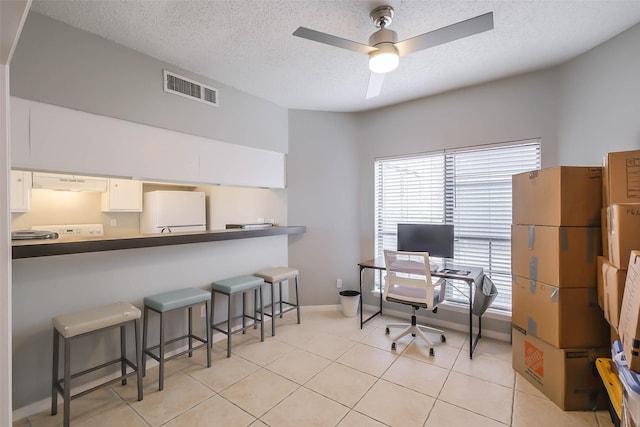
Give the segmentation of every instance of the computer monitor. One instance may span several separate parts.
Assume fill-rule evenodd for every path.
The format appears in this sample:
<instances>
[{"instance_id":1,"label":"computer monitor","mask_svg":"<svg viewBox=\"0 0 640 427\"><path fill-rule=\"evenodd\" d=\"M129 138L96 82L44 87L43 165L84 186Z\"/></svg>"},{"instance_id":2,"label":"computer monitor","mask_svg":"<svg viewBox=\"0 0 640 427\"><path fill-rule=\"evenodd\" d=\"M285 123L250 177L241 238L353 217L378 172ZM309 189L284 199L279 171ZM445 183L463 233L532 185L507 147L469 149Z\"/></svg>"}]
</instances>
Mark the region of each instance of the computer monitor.
<instances>
[{"instance_id":1,"label":"computer monitor","mask_svg":"<svg viewBox=\"0 0 640 427\"><path fill-rule=\"evenodd\" d=\"M430 257L447 258L454 258L454 227L450 224L411 224L403 223L397 225L397 250L401 251L422 252L428 252Z\"/></svg>"}]
</instances>

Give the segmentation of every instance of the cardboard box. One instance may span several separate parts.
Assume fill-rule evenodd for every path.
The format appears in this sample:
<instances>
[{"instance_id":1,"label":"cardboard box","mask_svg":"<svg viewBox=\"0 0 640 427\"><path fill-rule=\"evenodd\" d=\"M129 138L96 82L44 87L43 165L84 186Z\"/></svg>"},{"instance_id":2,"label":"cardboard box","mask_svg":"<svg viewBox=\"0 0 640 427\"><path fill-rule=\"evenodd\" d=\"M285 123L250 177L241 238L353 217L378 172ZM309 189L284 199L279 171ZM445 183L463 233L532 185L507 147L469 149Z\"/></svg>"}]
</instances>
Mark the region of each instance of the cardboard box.
<instances>
[{"instance_id":1,"label":"cardboard box","mask_svg":"<svg viewBox=\"0 0 640 427\"><path fill-rule=\"evenodd\" d=\"M517 276L513 276L512 291L512 323L528 333L558 348L578 348L592 346L604 346L609 345L610 327L604 318L603 312L597 304L597 291L595 287L575 288L559 288L541 282L537 282Z\"/></svg>"},{"instance_id":2,"label":"cardboard box","mask_svg":"<svg viewBox=\"0 0 640 427\"><path fill-rule=\"evenodd\" d=\"M593 227L599 226L600 220L600 210L602 206L602 167L581 167L559 166L550 168L513 175L512 180L512 224L525 225L570 226Z\"/></svg>"},{"instance_id":3,"label":"cardboard box","mask_svg":"<svg viewBox=\"0 0 640 427\"><path fill-rule=\"evenodd\" d=\"M618 333L622 342L626 359L630 369L636 372L640 372L640 251L634 249L630 255L629 265L625 285L618 329Z\"/></svg>"},{"instance_id":4,"label":"cardboard box","mask_svg":"<svg viewBox=\"0 0 640 427\"><path fill-rule=\"evenodd\" d=\"M608 258L608 249L609 251L608 242L608 230L609 232L607 217L607 209L602 207L601 212L601 223L602 245L602 255Z\"/></svg>"},{"instance_id":5,"label":"cardboard box","mask_svg":"<svg viewBox=\"0 0 640 427\"><path fill-rule=\"evenodd\" d=\"M603 309L605 318L611 326L617 329L619 324L620 312L622 305L622 301L627 271L616 268L616 267L608 262L604 262L602 268L603 275L604 305Z\"/></svg>"},{"instance_id":6,"label":"cardboard box","mask_svg":"<svg viewBox=\"0 0 640 427\"><path fill-rule=\"evenodd\" d=\"M617 152L608 153L603 160L604 171L603 178L603 190L605 206L620 203L640 203L640 150Z\"/></svg>"},{"instance_id":7,"label":"cardboard box","mask_svg":"<svg viewBox=\"0 0 640 427\"><path fill-rule=\"evenodd\" d=\"M512 225L511 237L512 274L559 287L597 287L597 257L601 251L601 232L599 228L593 227L565 227Z\"/></svg>"},{"instance_id":8,"label":"cardboard box","mask_svg":"<svg viewBox=\"0 0 640 427\"><path fill-rule=\"evenodd\" d=\"M594 405L593 399L597 398L595 406L599 409L607 408L607 393L595 368L595 359L599 357L611 357L611 346L595 348L560 349L554 347L532 336L517 328L512 328L512 364L514 369L563 410L592 410Z\"/></svg>"},{"instance_id":9,"label":"cardboard box","mask_svg":"<svg viewBox=\"0 0 640 427\"><path fill-rule=\"evenodd\" d=\"M607 211L608 221L608 230L609 262L620 269L626 270L628 265L629 257L631 250L640 249L640 204L615 204L608 207Z\"/></svg>"},{"instance_id":10,"label":"cardboard box","mask_svg":"<svg viewBox=\"0 0 640 427\"><path fill-rule=\"evenodd\" d=\"M603 256L598 256L597 261L597 294L598 304L600 308L604 310L604 282L603 275L604 273L603 268L603 264L609 260Z\"/></svg>"}]
</instances>

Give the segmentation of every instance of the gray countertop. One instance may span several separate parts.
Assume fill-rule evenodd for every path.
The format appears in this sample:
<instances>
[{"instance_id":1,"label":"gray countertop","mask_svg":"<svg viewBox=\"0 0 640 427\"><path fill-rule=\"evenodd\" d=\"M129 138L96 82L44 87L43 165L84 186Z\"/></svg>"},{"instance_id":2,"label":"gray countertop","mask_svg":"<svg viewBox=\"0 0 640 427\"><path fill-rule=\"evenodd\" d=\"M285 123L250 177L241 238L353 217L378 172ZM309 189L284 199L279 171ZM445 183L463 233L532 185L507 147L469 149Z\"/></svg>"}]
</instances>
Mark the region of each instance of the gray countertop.
<instances>
[{"instance_id":1,"label":"gray countertop","mask_svg":"<svg viewBox=\"0 0 640 427\"><path fill-rule=\"evenodd\" d=\"M187 233L151 234L123 237L62 238L51 240L20 240L12 241L12 258L17 259L70 254L151 247L219 241L271 236L301 234L306 231L306 226L276 226L268 228L215 230Z\"/></svg>"}]
</instances>

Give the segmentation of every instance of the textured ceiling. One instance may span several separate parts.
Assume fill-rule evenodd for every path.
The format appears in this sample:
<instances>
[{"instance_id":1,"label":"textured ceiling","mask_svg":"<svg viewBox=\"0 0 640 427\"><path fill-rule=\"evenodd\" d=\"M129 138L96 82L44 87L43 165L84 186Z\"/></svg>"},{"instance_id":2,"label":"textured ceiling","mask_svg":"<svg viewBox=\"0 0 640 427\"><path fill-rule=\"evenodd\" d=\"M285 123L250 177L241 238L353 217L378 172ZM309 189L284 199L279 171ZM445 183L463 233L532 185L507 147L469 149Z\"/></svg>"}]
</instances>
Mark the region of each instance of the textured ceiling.
<instances>
[{"instance_id":1,"label":"textured ceiling","mask_svg":"<svg viewBox=\"0 0 640 427\"><path fill-rule=\"evenodd\" d=\"M35 0L32 5L32 10L167 62L288 108L333 111L359 111L376 108L547 67L567 61L640 22L640 1L425 1L403 0L371 1L238 0L232 1L162 0L65 0L45 1ZM494 11L494 30L402 57L399 68L386 76L380 96L365 100L369 75L368 56L292 36L294 29L302 26L366 44L370 34L376 30L368 15L373 7L389 3L396 11L391 27L402 40L488 12Z\"/></svg>"}]
</instances>

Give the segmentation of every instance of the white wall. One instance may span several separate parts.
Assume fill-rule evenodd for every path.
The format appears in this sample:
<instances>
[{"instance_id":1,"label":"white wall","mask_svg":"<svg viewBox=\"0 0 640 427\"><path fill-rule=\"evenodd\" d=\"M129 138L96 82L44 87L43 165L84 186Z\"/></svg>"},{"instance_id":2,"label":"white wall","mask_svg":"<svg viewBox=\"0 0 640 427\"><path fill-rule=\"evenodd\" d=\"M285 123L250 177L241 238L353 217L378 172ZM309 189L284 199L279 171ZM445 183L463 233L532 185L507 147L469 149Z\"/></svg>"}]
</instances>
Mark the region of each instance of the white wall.
<instances>
[{"instance_id":1,"label":"white wall","mask_svg":"<svg viewBox=\"0 0 640 427\"><path fill-rule=\"evenodd\" d=\"M196 135L217 140L284 153L288 151L288 110L214 81L202 78L93 35L36 14L30 14L16 50L15 59L11 65L11 74L19 77L11 81L11 95ZM140 306L143 297L167 290L190 286L207 288L211 281L288 263L287 235L240 240L18 260L13 260L13 408L18 409L47 398L50 392L51 318L57 315L119 300L128 301ZM217 203L210 218L218 221L238 217L236 221L260 216L277 219L280 224L286 225L286 190L242 189L234 196L219 187L211 190ZM162 92L162 71L165 67L219 89L220 106L216 108ZM86 362L97 361L106 349L95 340L89 340L78 349ZM217 299L216 307L224 307L224 301ZM8 214L8 207L3 206L3 216Z\"/></svg>"},{"instance_id":2,"label":"white wall","mask_svg":"<svg viewBox=\"0 0 640 427\"><path fill-rule=\"evenodd\" d=\"M51 318L57 315L119 301L126 301L142 308L142 297L165 291L187 287L208 289L212 281L245 274L276 265L287 265L287 235L239 240L81 254L13 260L13 392L14 408L19 408L47 398L50 393L52 342ZM74 371L89 363L115 356L119 348L115 341L105 343L103 337L90 337L78 343L74 359ZM216 321L222 321L226 315L226 299L216 298ZM157 343L157 325L149 337ZM177 336L175 324L166 334Z\"/></svg>"},{"instance_id":3,"label":"white wall","mask_svg":"<svg viewBox=\"0 0 640 427\"><path fill-rule=\"evenodd\" d=\"M537 72L410 102L375 111L360 114L358 123L362 133L360 137L360 200L360 230L361 258L366 259L373 257L374 241L374 181L374 160L379 157L402 155L478 145L523 140L536 137L542 139L542 162L544 167L557 164L557 137L560 73L558 68L546 71Z\"/></svg>"},{"instance_id":4,"label":"white wall","mask_svg":"<svg viewBox=\"0 0 640 427\"><path fill-rule=\"evenodd\" d=\"M358 165L357 126L351 114L303 111L290 111L290 149L288 157L288 213L290 223L307 225L307 232L303 235L290 237L289 256L290 265L300 270L300 300L303 305L337 304L339 300L336 279L343 278L343 289L357 289L358 284L357 265L359 258Z\"/></svg>"},{"instance_id":5,"label":"white wall","mask_svg":"<svg viewBox=\"0 0 640 427\"><path fill-rule=\"evenodd\" d=\"M558 136L559 146L559 163L574 165L599 165L607 152L640 149L640 24L630 29L563 66L562 98Z\"/></svg>"},{"instance_id":6,"label":"white wall","mask_svg":"<svg viewBox=\"0 0 640 427\"><path fill-rule=\"evenodd\" d=\"M9 188L10 160L10 114L9 104L10 64L32 0L17 0L10 2L0 2L0 184L0 350L0 425L10 425L12 421L12 403L13 397L11 393L12 377L12 356L11 352L12 336L12 292L10 242Z\"/></svg>"},{"instance_id":7,"label":"white wall","mask_svg":"<svg viewBox=\"0 0 640 427\"><path fill-rule=\"evenodd\" d=\"M28 17L12 63L11 95L23 98L196 135L222 141L286 153L288 148L287 135L287 110L267 101L244 93L222 84L141 54L97 36L72 27L31 11ZM219 89L219 107L212 107L203 103L163 92L162 85L164 68Z\"/></svg>"}]
</instances>

